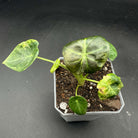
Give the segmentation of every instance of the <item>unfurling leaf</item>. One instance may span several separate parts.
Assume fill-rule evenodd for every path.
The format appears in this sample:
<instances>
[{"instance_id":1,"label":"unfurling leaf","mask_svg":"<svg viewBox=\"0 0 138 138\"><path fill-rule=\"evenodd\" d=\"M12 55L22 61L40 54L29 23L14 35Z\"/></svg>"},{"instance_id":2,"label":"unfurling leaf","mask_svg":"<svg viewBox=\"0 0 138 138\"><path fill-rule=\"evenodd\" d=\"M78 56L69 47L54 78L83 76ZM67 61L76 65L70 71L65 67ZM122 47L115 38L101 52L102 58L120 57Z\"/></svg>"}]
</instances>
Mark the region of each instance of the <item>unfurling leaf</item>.
<instances>
[{"instance_id":1,"label":"unfurling leaf","mask_svg":"<svg viewBox=\"0 0 138 138\"><path fill-rule=\"evenodd\" d=\"M34 61L37 57L39 53L39 51L38 47L39 43L38 41L33 39L29 39L29 40L23 42L17 45L7 58L6 57L5 61L2 63L11 69L19 72L23 71L29 67Z\"/></svg>"},{"instance_id":2,"label":"unfurling leaf","mask_svg":"<svg viewBox=\"0 0 138 138\"><path fill-rule=\"evenodd\" d=\"M87 101L84 97L80 96L72 96L69 100L69 106L71 109L71 110L77 114L82 115L86 113L87 109Z\"/></svg>"},{"instance_id":3,"label":"unfurling leaf","mask_svg":"<svg viewBox=\"0 0 138 138\"><path fill-rule=\"evenodd\" d=\"M120 78L121 77L119 77L116 75L112 73L109 74L105 75L107 76L104 76L102 80L100 80L97 86L98 90L98 95L101 100L105 100L105 99L113 97L117 95L118 95L118 94L120 90L123 86L123 84Z\"/></svg>"},{"instance_id":4,"label":"unfurling leaf","mask_svg":"<svg viewBox=\"0 0 138 138\"><path fill-rule=\"evenodd\" d=\"M65 46L63 49L63 55L65 64L70 71L77 74L80 74L84 72L87 73L92 73L96 71L101 69L107 60L108 56L109 58L109 52L110 48L109 45L111 44L102 37L98 36L93 36L95 37L90 37L74 41L66 45Z\"/></svg>"},{"instance_id":5,"label":"unfurling leaf","mask_svg":"<svg viewBox=\"0 0 138 138\"><path fill-rule=\"evenodd\" d=\"M51 73L54 73L57 68L58 68L60 63L60 59L57 59L53 65L50 70Z\"/></svg>"}]
</instances>

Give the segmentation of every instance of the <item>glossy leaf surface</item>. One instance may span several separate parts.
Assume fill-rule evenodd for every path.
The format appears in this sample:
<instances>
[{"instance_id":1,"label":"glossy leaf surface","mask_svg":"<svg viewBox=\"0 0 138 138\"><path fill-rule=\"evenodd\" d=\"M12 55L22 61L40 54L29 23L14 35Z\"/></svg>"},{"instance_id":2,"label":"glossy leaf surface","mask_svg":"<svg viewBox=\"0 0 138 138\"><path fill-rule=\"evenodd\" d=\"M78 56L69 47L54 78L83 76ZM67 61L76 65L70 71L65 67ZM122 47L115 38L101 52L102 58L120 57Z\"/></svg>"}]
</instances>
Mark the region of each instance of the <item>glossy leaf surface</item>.
<instances>
[{"instance_id":1,"label":"glossy leaf surface","mask_svg":"<svg viewBox=\"0 0 138 138\"><path fill-rule=\"evenodd\" d=\"M101 69L105 63L107 59L109 56L110 47L110 43L107 41L102 37L98 36L93 36L95 37L90 37L74 41L66 45L63 49L63 51L64 61L68 69L72 72L78 74L80 74L84 72L87 73L92 73L96 71Z\"/></svg>"},{"instance_id":2,"label":"glossy leaf surface","mask_svg":"<svg viewBox=\"0 0 138 138\"><path fill-rule=\"evenodd\" d=\"M71 110L77 114L82 115L86 113L87 109L87 101L84 97L80 96L72 96L69 100L69 106L71 109Z\"/></svg>"},{"instance_id":3,"label":"glossy leaf surface","mask_svg":"<svg viewBox=\"0 0 138 138\"><path fill-rule=\"evenodd\" d=\"M7 58L6 57L5 61L2 63L11 69L19 72L23 71L29 67L34 61L37 57L39 53L38 45L39 45L38 41L33 39L29 39L29 40L23 42L17 45Z\"/></svg>"},{"instance_id":4,"label":"glossy leaf surface","mask_svg":"<svg viewBox=\"0 0 138 138\"><path fill-rule=\"evenodd\" d=\"M116 75L112 73L109 73L111 74L106 74L108 75L104 76L102 80L100 80L97 86L98 90L98 95L101 100L102 100L113 97L117 95L118 95L118 94L120 90L123 86L123 84L120 78L121 77L119 77Z\"/></svg>"},{"instance_id":5,"label":"glossy leaf surface","mask_svg":"<svg viewBox=\"0 0 138 138\"><path fill-rule=\"evenodd\" d=\"M57 68L58 68L60 63L60 59L57 59L53 65L50 70L51 73L54 73Z\"/></svg>"}]
</instances>

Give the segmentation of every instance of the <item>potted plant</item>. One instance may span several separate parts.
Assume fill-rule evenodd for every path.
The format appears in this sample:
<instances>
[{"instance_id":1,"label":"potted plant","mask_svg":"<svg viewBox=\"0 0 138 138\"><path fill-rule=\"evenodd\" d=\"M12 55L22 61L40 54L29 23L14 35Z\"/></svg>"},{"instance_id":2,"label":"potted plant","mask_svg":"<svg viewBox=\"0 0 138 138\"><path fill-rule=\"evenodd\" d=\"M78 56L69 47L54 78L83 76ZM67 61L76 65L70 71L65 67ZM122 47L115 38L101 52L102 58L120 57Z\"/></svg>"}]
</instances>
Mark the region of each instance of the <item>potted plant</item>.
<instances>
[{"instance_id":1,"label":"potted plant","mask_svg":"<svg viewBox=\"0 0 138 138\"><path fill-rule=\"evenodd\" d=\"M59 58L54 61L44 58L38 56L39 52L38 45L39 45L38 40L30 39L21 43L17 45L8 57L4 60L3 64L12 69L19 72L26 70L37 58L54 64L53 65L50 70L51 73L54 73L54 91L55 99L54 97L55 105L56 109L66 121L84 121L91 120L106 114L113 114L118 113L123 109L124 103L120 90L123 86L121 79L116 75L115 75L111 61L113 61L117 56L117 52L114 46L110 43L104 38L100 36L93 36L95 37L90 37L78 40L71 42L64 46L63 51L63 58ZM93 96L92 91L94 91L98 101L100 108L99 112L96 107L94 111L92 105L95 99L92 99ZM118 107L114 107L115 101L119 102ZM69 80L64 81L66 77ZM69 87L69 90L66 89L66 86ZM92 111L87 109L91 107ZM56 98L61 98L60 101ZM57 89L60 92L56 92Z\"/></svg>"}]
</instances>

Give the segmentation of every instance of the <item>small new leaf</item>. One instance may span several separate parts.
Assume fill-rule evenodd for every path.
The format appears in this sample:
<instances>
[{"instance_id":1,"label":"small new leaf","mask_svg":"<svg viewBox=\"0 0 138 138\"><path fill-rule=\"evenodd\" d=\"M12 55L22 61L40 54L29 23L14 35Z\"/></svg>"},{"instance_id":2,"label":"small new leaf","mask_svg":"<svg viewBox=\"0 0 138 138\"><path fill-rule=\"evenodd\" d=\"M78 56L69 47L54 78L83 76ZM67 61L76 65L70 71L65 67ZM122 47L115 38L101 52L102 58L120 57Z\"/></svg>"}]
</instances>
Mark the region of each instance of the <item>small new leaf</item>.
<instances>
[{"instance_id":1,"label":"small new leaf","mask_svg":"<svg viewBox=\"0 0 138 138\"><path fill-rule=\"evenodd\" d=\"M5 61L2 63L11 69L19 72L23 71L29 67L34 61L37 57L39 53L39 51L38 47L39 43L38 41L33 39L29 39L29 40L23 42L17 45L7 58L6 57Z\"/></svg>"},{"instance_id":2,"label":"small new leaf","mask_svg":"<svg viewBox=\"0 0 138 138\"><path fill-rule=\"evenodd\" d=\"M101 100L104 100L115 96L118 95L118 94L120 90L123 86L123 84L120 78L121 77L119 77L116 75L112 73L109 74L105 75L107 76L104 76L102 80L100 80L97 86L98 90L98 95Z\"/></svg>"},{"instance_id":3,"label":"small new leaf","mask_svg":"<svg viewBox=\"0 0 138 138\"><path fill-rule=\"evenodd\" d=\"M82 115L86 113L87 109L87 101L84 97L80 96L72 96L69 100L69 106L71 109L71 110L77 114Z\"/></svg>"},{"instance_id":4,"label":"small new leaf","mask_svg":"<svg viewBox=\"0 0 138 138\"><path fill-rule=\"evenodd\" d=\"M50 70L51 73L54 73L57 68L58 68L60 63L60 59L57 59L53 65Z\"/></svg>"}]
</instances>

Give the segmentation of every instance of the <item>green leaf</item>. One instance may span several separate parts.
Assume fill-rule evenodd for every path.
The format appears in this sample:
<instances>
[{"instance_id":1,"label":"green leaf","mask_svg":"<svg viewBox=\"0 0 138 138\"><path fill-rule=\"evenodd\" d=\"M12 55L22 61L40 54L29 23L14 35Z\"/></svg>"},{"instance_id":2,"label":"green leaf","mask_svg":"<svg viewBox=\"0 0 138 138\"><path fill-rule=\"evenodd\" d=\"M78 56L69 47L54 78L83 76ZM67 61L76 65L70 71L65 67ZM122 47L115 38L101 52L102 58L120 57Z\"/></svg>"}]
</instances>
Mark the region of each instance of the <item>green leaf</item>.
<instances>
[{"instance_id":1,"label":"green leaf","mask_svg":"<svg viewBox=\"0 0 138 138\"><path fill-rule=\"evenodd\" d=\"M23 42L17 45L7 58L4 60L3 64L10 68L11 69L19 72L23 71L29 67L34 61L37 57L39 53L39 51L38 47L39 43L38 41L33 39L29 39L29 40Z\"/></svg>"},{"instance_id":2,"label":"green leaf","mask_svg":"<svg viewBox=\"0 0 138 138\"><path fill-rule=\"evenodd\" d=\"M84 97L80 96L72 96L69 100L69 106L71 109L71 110L77 114L82 115L86 113L87 109L87 101Z\"/></svg>"},{"instance_id":3,"label":"green leaf","mask_svg":"<svg viewBox=\"0 0 138 138\"><path fill-rule=\"evenodd\" d=\"M115 47L110 43L109 44L110 50L109 54L109 58L112 62L117 56L117 51Z\"/></svg>"},{"instance_id":4,"label":"green leaf","mask_svg":"<svg viewBox=\"0 0 138 138\"><path fill-rule=\"evenodd\" d=\"M57 59L53 65L50 70L51 73L54 73L57 68L58 68L60 63L60 59Z\"/></svg>"},{"instance_id":5,"label":"green leaf","mask_svg":"<svg viewBox=\"0 0 138 138\"><path fill-rule=\"evenodd\" d=\"M63 55L65 64L69 70L73 73L78 74L82 74L83 72L88 73L92 73L96 71L101 69L107 60L108 56L109 58L109 52L110 48L109 45L111 44L102 37L98 36L93 36L95 37L90 37L74 41L67 44L63 49Z\"/></svg>"},{"instance_id":6,"label":"green leaf","mask_svg":"<svg viewBox=\"0 0 138 138\"><path fill-rule=\"evenodd\" d=\"M105 100L105 99L113 97L117 95L118 95L118 94L120 90L123 86L123 84L120 78L121 77L119 77L116 75L112 73L109 74L105 75L107 76L104 76L102 80L100 80L97 86L98 90L98 95L101 100Z\"/></svg>"}]
</instances>

